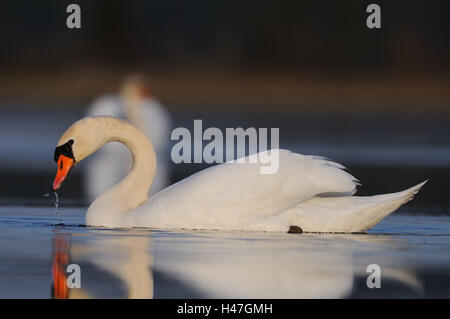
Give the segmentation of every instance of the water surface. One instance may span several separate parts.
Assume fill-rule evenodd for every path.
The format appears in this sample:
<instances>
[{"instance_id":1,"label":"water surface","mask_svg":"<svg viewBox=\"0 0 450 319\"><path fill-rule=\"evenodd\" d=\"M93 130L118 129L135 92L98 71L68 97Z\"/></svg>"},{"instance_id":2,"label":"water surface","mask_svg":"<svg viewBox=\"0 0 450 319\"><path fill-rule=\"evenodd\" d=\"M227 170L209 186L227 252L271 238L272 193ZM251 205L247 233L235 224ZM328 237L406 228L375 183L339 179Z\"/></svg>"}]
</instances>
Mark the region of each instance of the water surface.
<instances>
[{"instance_id":1,"label":"water surface","mask_svg":"<svg viewBox=\"0 0 450 319\"><path fill-rule=\"evenodd\" d=\"M450 217L392 214L366 234L296 234L251 232L189 231L170 231L143 229L108 229L83 227L85 208L61 208L57 217L53 207L0 206L0 298L49 298L53 296L76 298L301 298L347 298L410 297L414 298L433 297L450 297ZM68 264L78 264L81 270L81 288L64 291L59 284ZM381 270L381 288L368 289L366 267L371 264L378 264Z\"/></svg>"}]
</instances>

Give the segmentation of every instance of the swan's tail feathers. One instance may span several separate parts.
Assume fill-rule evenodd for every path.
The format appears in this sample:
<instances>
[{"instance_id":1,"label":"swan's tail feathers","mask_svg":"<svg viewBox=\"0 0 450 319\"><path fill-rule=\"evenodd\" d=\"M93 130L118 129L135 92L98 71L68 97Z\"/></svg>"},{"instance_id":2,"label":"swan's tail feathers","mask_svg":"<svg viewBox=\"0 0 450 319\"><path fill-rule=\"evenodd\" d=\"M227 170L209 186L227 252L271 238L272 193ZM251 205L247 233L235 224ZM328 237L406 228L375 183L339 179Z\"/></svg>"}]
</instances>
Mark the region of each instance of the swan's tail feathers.
<instances>
[{"instance_id":1,"label":"swan's tail feathers","mask_svg":"<svg viewBox=\"0 0 450 319\"><path fill-rule=\"evenodd\" d=\"M401 192L372 196L317 197L314 197L300 204L290 211L292 220L291 222L301 227L306 232L343 232L347 233L356 232L364 232L373 227L383 219L396 210L402 205L410 201L414 196L427 181L425 181Z\"/></svg>"},{"instance_id":2,"label":"swan's tail feathers","mask_svg":"<svg viewBox=\"0 0 450 319\"><path fill-rule=\"evenodd\" d=\"M403 204L408 202L414 198L414 197L419 191L422 187L422 186L428 182L428 179L423 182L412 187L406 190L395 194L399 194L406 193L407 195Z\"/></svg>"}]
</instances>

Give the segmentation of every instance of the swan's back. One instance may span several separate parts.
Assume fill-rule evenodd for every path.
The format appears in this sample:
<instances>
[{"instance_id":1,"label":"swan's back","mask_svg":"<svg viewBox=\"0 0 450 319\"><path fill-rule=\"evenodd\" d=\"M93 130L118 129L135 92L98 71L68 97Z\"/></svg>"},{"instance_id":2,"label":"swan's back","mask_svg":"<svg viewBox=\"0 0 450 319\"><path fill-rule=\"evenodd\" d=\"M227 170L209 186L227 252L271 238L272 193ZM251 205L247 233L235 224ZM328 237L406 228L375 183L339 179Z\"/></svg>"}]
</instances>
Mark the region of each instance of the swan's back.
<instances>
[{"instance_id":1,"label":"swan's back","mask_svg":"<svg viewBox=\"0 0 450 319\"><path fill-rule=\"evenodd\" d=\"M245 163L226 163L214 166L193 175L157 193L144 205L128 213L126 217L127 223L131 225L146 225L150 227L175 228L192 228L249 229L262 220L281 213L314 196L331 193L344 195L351 194L355 191L356 179L343 170L342 166L320 157L299 155L286 150L279 150L279 170L274 174L261 174L260 167L268 164L250 164L248 156Z\"/></svg>"}]
</instances>

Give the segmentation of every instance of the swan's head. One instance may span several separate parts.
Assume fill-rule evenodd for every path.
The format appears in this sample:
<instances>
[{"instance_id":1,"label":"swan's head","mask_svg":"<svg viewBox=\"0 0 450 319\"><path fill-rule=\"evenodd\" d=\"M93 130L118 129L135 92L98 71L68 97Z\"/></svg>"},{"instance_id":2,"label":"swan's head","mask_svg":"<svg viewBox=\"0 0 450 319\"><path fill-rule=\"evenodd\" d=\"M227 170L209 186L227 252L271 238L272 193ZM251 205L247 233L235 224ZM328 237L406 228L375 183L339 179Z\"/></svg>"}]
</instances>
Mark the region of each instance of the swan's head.
<instances>
[{"instance_id":1,"label":"swan's head","mask_svg":"<svg viewBox=\"0 0 450 319\"><path fill-rule=\"evenodd\" d=\"M93 153L104 145L108 140L108 135L104 132L112 125L116 125L118 120L110 117L89 117L75 122L60 138L54 153L54 159L57 164L57 173L53 183L52 191L56 191L59 189L73 167L78 163Z\"/></svg>"}]
</instances>

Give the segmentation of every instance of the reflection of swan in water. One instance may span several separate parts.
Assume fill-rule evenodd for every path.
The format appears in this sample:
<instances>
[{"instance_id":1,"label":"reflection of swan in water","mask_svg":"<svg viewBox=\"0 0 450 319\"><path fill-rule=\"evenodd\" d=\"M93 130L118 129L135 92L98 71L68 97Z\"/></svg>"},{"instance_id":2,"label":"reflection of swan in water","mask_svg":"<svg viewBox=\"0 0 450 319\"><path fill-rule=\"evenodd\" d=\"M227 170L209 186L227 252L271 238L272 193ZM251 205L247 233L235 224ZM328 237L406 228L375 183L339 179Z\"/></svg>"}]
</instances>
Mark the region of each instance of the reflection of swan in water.
<instances>
[{"instance_id":1,"label":"reflection of swan in water","mask_svg":"<svg viewBox=\"0 0 450 319\"><path fill-rule=\"evenodd\" d=\"M149 299L153 298L153 276L150 268L152 264L152 257L148 251L149 247L149 238L142 236L127 236L123 237L115 237L104 239L96 240L93 246L85 247L75 246L72 255L76 258L77 256L87 258L91 263L115 276L123 282L127 289L128 294L127 297L132 298Z\"/></svg>"},{"instance_id":2,"label":"reflection of swan in water","mask_svg":"<svg viewBox=\"0 0 450 319\"><path fill-rule=\"evenodd\" d=\"M52 273L52 277L53 281L52 283L51 292L52 298L57 299L65 299L69 298L69 293L70 291L66 283L67 281L66 267L70 263L69 246L66 236L62 235L58 235L53 238L53 250Z\"/></svg>"},{"instance_id":3,"label":"reflection of swan in water","mask_svg":"<svg viewBox=\"0 0 450 319\"><path fill-rule=\"evenodd\" d=\"M181 276L189 283L197 286L203 291L207 292L208 297L216 298L337 298L346 296L352 289L354 271L350 254L321 254L311 251L290 251L272 252L269 257L262 253L253 252L246 249L235 248L236 255L230 258L228 254L222 255L218 258L212 260L205 256L201 259L190 260L182 269L173 264L165 265L164 269L175 276Z\"/></svg>"},{"instance_id":4,"label":"reflection of swan in water","mask_svg":"<svg viewBox=\"0 0 450 319\"><path fill-rule=\"evenodd\" d=\"M201 236L196 236L168 237L150 247L149 233L120 235L111 231L112 236L66 246L70 251L72 262L86 261L111 274L123 282L130 298L153 298L154 291L165 287L154 287L152 269L158 269L157 274L163 274L183 286L199 292L203 296L210 298L340 298L350 295L355 284L355 277L367 278L366 265L380 260L365 259L366 264L356 264L353 255L357 248L367 251L366 245L374 245L378 247L393 244L388 240L380 241L380 236L355 235L351 236L338 235L332 236L304 236L301 243L297 236L275 237L265 234L228 233L223 234L202 232ZM382 281L388 279L400 282L416 291L420 291L421 286L413 272L409 271L403 264L391 265L382 259ZM70 298L87 298L93 297L82 289L71 289ZM164 258L156 259L154 264L151 251L164 251ZM179 298L191 297L182 293L187 289L179 288L172 292Z\"/></svg>"},{"instance_id":5,"label":"reflection of swan in water","mask_svg":"<svg viewBox=\"0 0 450 319\"><path fill-rule=\"evenodd\" d=\"M125 78L118 95L105 95L96 99L88 109L86 116L112 116L126 119L141 128L152 141L158 161L158 165L154 182L151 189L151 193L157 192L170 184L170 175L168 162L171 121L170 115L164 107L151 93L144 77L140 75L134 74ZM85 177L85 191L91 201L99 195L113 186L126 176L131 167L132 159L130 152L121 143L113 142L103 148L86 164Z\"/></svg>"},{"instance_id":6,"label":"reflection of swan in water","mask_svg":"<svg viewBox=\"0 0 450 319\"><path fill-rule=\"evenodd\" d=\"M104 271L108 272L121 281L126 288L128 298L150 299L153 298L153 276L150 268L152 264L152 256L148 253L149 245L149 238L142 236L114 236L110 238L96 240L88 245L70 245L70 239L62 236L56 236L53 243L58 245L60 249L53 249L58 254L54 254L54 262L61 259L62 256L70 256L71 262L87 261ZM61 278L66 273L62 270L68 265L61 265L59 275L59 277L55 277L55 270L53 276L55 284L54 297L59 296L59 298L95 298L92 294L85 290L82 280L82 288L71 289L67 289L64 284L67 277ZM59 285L55 285L58 280ZM67 262L70 258L66 258Z\"/></svg>"},{"instance_id":7,"label":"reflection of swan in water","mask_svg":"<svg viewBox=\"0 0 450 319\"><path fill-rule=\"evenodd\" d=\"M202 245L200 250L195 243L189 246L178 247L178 243L164 246L164 251L177 258L163 261L155 259L155 268L164 269L167 274L184 281L204 292L210 298L343 298L349 296L355 284L355 277L364 278L364 290L367 276L366 268L368 264L379 261L382 268L382 280L394 280L403 284L415 291L420 291L421 286L413 272L405 268L405 264L393 266L385 263L385 260L367 258L366 264L356 263L352 246L358 247L362 243L379 245L379 236L356 235L310 236L301 238L307 242L299 244L300 239L297 237L281 244L280 238L263 235L252 240L246 241L231 233L231 239L220 243L211 235L212 245ZM393 244L386 241L380 245Z\"/></svg>"}]
</instances>

